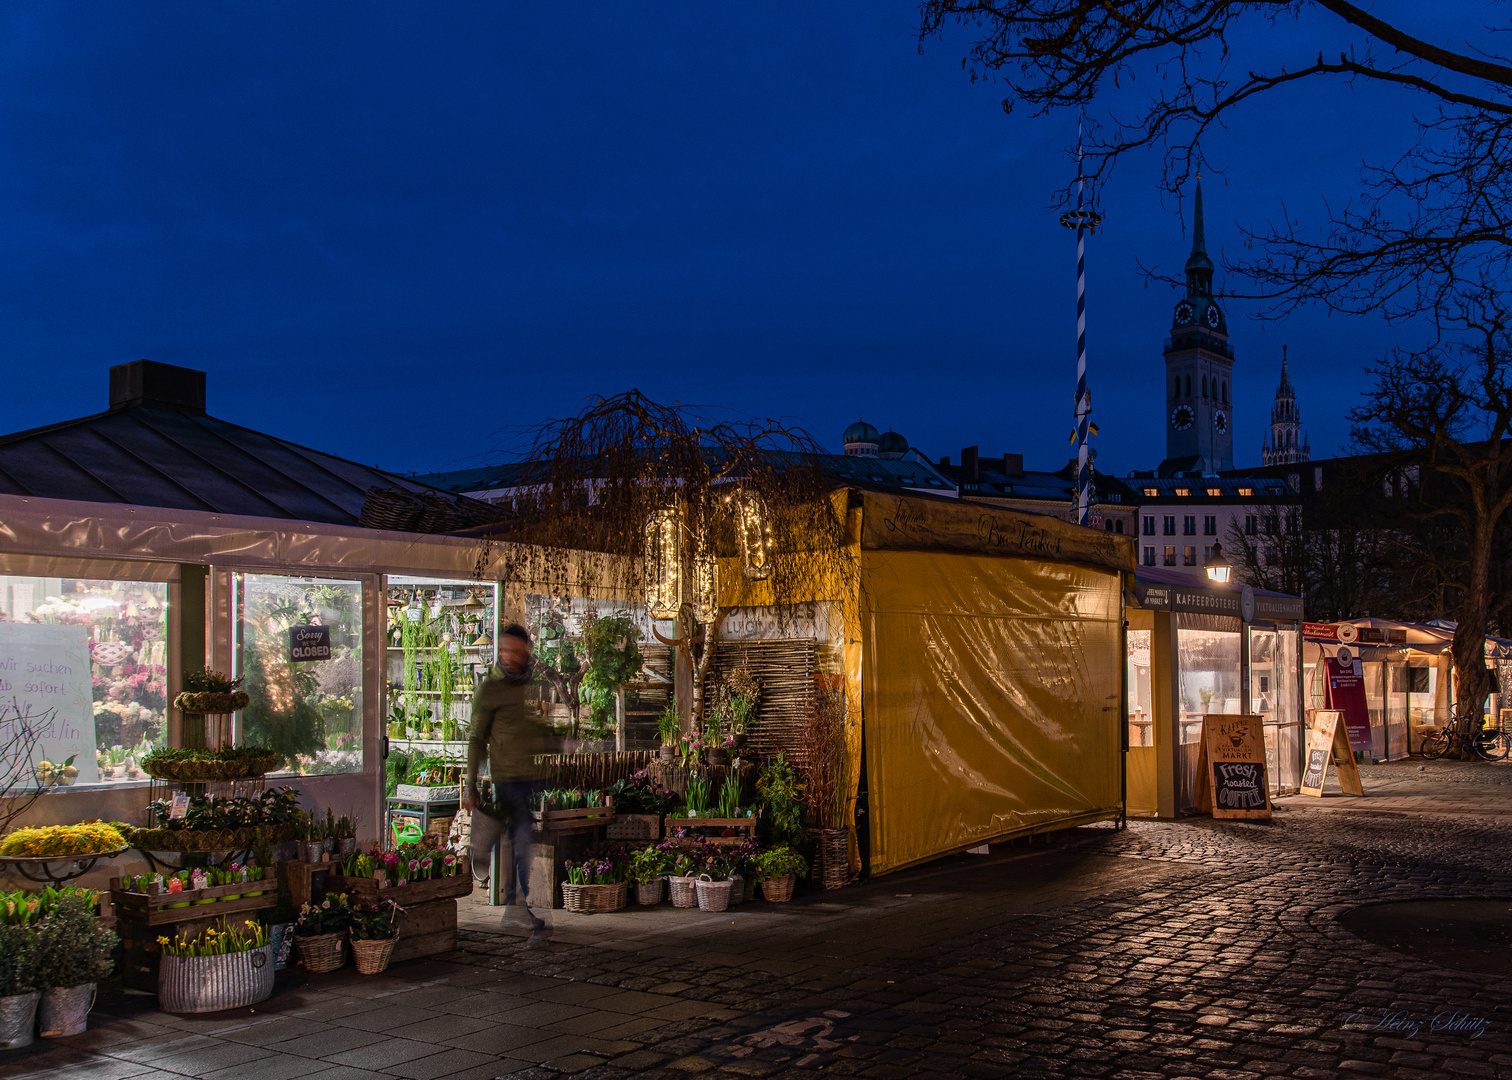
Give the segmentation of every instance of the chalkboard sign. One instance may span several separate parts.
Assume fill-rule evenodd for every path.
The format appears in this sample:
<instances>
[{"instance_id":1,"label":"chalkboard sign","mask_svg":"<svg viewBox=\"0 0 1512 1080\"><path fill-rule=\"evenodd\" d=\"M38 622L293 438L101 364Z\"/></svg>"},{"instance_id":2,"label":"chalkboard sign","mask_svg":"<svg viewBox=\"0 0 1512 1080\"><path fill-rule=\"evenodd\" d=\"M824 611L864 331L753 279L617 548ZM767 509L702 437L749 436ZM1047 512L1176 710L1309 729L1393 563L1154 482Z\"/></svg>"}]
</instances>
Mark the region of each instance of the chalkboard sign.
<instances>
[{"instance_id":1,"label":"chalkboard sign","mask_svg":"<svg viewBox=\"0 0 1512 1080\"><path fill-rule=\"evenodd\" d=\"M1343 793L1363 796L1363 788L1345 727L1344 718L1340 710L1314 710L1308 732L1305 766L1300 788L1302 794L1321 798L1329 764L1333 763Z\"/></svg>"},{"instance_id":2,"label":"chalkboard sign","mask_svg":"<svg viewBox=\"0 0 1512 1080\"><path fill-rule=\"evenodd\" d=\"M1262 722L1260 716L1207 714L1203 719L1202 746L1199 757L1199 782L1198 807L1218 818L1267 818L1271 817Z\"/></svg>"},{"instance_id":3,"label":"chalkboard sign","mask_svg":"<svg viewBox=\"0 0 1512 1080\"><path fill-rule=\"evenodd\" d=\"M331 659L330 628L324 625L312 625L290 627L290 659L294 662L305 662L327 660Z\"/></svg>"}]
</instances>

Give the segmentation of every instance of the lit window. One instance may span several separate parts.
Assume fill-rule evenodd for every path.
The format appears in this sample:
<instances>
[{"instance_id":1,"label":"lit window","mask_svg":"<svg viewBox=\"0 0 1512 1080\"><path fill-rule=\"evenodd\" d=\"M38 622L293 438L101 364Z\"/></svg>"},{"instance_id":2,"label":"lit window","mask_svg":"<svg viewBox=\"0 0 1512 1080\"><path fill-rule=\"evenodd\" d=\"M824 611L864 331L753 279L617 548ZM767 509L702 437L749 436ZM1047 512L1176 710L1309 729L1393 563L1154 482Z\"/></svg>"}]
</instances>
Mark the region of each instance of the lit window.
<instances>
[{"instance_id":1,"label":"lit window","mask_svg":"<svg viewBox=\"0 0 1512 1080\"><path fill-rule=\"evenodd\" d=\"M1149 487L1145 487L1142 493L1146 496L1157 496L1159 492L1157 488Z\"/></svg>"},{"instance_id":2,"label":"lit window","mask_svg":"<svg viewBox=\"0 0 1512 1080\"><path fill-rule=\"evenodd\" d=\"M1177 550L1175 545L1166 545L1164 548L1164 566L1173 567L1177 565Z\"/></svg>"},{"instance_id":3,"label":"lit window","mask_svg":"<svg viewBox=\"0 0 1512 1080\"><path fill-rule=\"evenodd\" d=\"M1254 489L1249 487L1240 487L1237 492L1241 496L1254 496Z\"/></svg>"},{"instance_id":4,"label":"lit window","mask_svg":"<svg viewBox=\"0 0 1512 1080\"><path fill-rule=\"evenodd\" d=\"M1196 552L1195 546L1185 546L1183 564L1186 566L1193 566L1197 565Z\"/></svg>"},{"instance_id":5,"label":"lit window","mask_svg":"<svg viewBox=\"0 0 1512 1080\"><path fill-rule=\"evenodd\" d=\"M1175 488L1175 494L1180 497L1189 497L1191 494L1191 488Z\"/></svg>"},{"instance_id":6,"label":"lit window","mask_svg":"<svg viewBox=\"0 0 1512 1080\"><path fill-rule=\"evenodd\" d=\"M1206 488L1206 495L1216 497L1221 496L1222 492L1221 488L1213 487Z\"/></svg>"}]
</instances>

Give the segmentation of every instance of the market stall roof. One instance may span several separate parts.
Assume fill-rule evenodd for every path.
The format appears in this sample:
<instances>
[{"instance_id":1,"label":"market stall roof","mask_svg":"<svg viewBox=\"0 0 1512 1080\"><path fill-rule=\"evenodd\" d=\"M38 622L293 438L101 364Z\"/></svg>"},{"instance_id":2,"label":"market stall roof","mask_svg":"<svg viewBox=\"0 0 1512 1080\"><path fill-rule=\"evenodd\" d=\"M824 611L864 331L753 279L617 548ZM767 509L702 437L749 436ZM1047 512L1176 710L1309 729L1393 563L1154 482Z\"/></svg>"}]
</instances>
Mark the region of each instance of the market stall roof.
<instances>
[{"instance_id":1,"label":"market stall roof","mask_svg":"<svg viewBox=\"0 0 1512 1080\"><path fill-rule=\"evenodd\" d=\"M144 360L111 367L108 411L0 438L0 493L43 498L159 507L346 525L362 525L363 506L371 489L387 489L445 498L428 486L209 416L205 408L205 373L190 369Z\"/></svg>"},{"instance_id":2,"label":"market stall roof","mask_svg":"<svg viewBox=\"0 0 1512 1080\"><path fill-rule=\"evenodd\" d=\"M1397 659L1414 652L1436 655L1447 653L1452 643L1453 632L1452 625L1447 629L1440 625L1409 623L1376 617L1364 617L1356 619L1342 620L1340 624L1308 624L1304 629L1304 640L1326 647L1336 647L1341 644L1334 635L1336 625L1347 623L1361 631L1357 640L1347 646L1361 659L1368 662Z\"/></svg>"},{"instance_id":3,"label":"market stall roof","mask_svg":"<svg viewBox=\"0 0 1512 1080\"><path fill-rule=\"evenodd\" d=\"M1298 597L1270 590L1249 588L1236 581L1221 584L1216 582L1196 583L1190 575L1180 571L1156 567L1138 566L1135 578L1135 595L1140 607L1149 610L1162 610L1243 617L1244 598L1247 591L1253 602L1251 618L1287 622L1300 621L1303 617L1302 599Z\"/></svg>"}]
</instances>

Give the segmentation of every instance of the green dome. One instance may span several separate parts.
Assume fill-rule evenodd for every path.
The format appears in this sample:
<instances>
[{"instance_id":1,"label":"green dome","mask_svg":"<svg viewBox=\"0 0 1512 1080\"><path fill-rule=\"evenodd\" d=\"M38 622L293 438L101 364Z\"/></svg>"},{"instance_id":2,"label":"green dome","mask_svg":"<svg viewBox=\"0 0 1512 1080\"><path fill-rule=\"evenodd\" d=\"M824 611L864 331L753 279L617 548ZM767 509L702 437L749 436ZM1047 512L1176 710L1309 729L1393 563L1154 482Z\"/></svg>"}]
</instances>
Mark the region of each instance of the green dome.
<instances>
[{"instance_id":1,"label":"green dome","mask_svg":"<svg viewBox=\"0 0 1512 1080\"><path fill-rule=\"evenodd\" d=\"M908 451L909 447L908 441L899 433L889 430L888 432L881 434L877 441L879 455L895 454L900 457Z\"/></svg>"},{"instance_id":2,"label":"green dome","mask_svg":"<svg viewBox=\"0 0 1512 1080\"><path fill-rule=\"evenodd\" d=\"M864 443L879 443L879 432L875 427L863 420L859 420L847 428L843 435L843 443L847 444Z\"/></svg>"}]
</instances>

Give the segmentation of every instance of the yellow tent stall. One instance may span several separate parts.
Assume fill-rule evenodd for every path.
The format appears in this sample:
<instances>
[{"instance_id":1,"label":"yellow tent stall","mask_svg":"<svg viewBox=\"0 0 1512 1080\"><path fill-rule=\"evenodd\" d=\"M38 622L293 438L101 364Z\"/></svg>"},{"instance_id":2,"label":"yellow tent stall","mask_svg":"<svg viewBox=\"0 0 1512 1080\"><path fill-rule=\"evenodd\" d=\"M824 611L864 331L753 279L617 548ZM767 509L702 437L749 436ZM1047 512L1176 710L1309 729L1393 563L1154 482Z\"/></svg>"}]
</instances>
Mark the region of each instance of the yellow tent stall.
<instances>
[{"instance_id":1,"label":"yellow tent stall","mask_svg":"<svg viewBox=\"0 0 1512 1080\"><path fill-rule=\"evenodd\" d=\"M869 870L878 875L994 840L1121 817L1123 573L1134 570L1134 544L1131 538L1074 526L1057 519L953 500L867 492L861 494L859 593L864 774L858 799Z\"/></svg>"}]
</instances>

